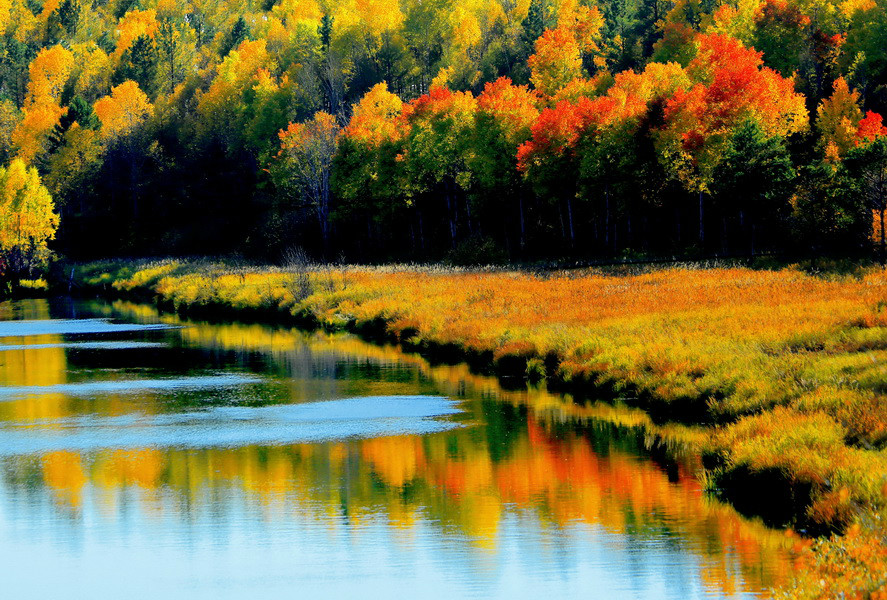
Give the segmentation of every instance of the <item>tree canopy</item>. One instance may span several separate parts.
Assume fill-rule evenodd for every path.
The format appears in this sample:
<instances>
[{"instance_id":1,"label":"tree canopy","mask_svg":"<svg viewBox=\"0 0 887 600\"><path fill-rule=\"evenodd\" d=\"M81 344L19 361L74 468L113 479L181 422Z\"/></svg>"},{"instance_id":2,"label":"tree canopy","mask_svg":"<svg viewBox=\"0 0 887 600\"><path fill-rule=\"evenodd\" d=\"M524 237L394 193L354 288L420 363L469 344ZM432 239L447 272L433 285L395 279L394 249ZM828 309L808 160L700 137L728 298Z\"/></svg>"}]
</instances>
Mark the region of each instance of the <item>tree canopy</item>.
<instances>
[{"instance_id":1,"label":"tree canopy","mask_svg":"<svg viewBox=\"0 0 887 600\"><path fill-rule=\"evenodd\" d=\"M81 257L113 253L255 253L271 259L290 245L361 260L442 257L462 246L494 248L514 259L610 256L622 253L741 253L771 250L857 252L871 248L880 201L858 191L870 173L857 159L886 136L881 114L887 109L887 9L879 3L836 0L744 0L726 3L691 0L419 0L344 2L278 0L175 3L162 0L8 0L0 3L0 164L33 168L59 203L60 227L55 249ZM850 198L867 198L865 207L849 208ZM813 244L816 228L831 234Z\"/></svg>"}]
</instances>

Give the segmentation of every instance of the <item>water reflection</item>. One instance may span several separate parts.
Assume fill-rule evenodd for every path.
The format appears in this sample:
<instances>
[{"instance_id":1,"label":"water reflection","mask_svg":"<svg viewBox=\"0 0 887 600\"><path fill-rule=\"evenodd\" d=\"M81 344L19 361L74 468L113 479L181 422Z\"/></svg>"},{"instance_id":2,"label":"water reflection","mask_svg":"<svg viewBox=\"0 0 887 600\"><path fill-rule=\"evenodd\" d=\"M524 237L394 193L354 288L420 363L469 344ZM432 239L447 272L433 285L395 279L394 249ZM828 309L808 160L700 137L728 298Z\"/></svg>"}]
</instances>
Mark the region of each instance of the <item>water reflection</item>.
<instances>
[{"instance_id":1,"label":"water reflection","mask_svg":"<svg viewBox=\"0 0 887 600\"><path fill-rule=\"evenodd\" d=\"M235 447L254 445L282 445L343 439L409 435L416 436L454 429L459 425L440 417L459 413L455 403L442 398L423 396L373 397L261 407L215 407L199 411L156 415L136 413L113 417L98 417L93 415L24 423L11 422L5 427L3 443L0 447L0 456L75 450L81 452L112 448L131 449L146 447L174 447L178 448Z\"/></svg>"},{"instance_id":2,"label":"water reflection","mask_svg":"<svg viewBox=\"0 0 887 600\"><path fill-rule=\"evenodd\" d=\"M503 391L493 379L476 376L459 366L429 366L421 357L343 337L256 325L187 323L185 328L149 328L99 332L28 335L0 339L0 438L0 559L12 575L9 589L23 597L99 597L132 591L134 585L173 597L340 596L378 597L402 589L421 597L533 597L560 594L613 598L719 598L757 594L791 574L790 540L706 497L696 476L699 466L693 447L701 433L689 427L653 425L643 412L609 404L578 404L541 390ZM145 306L126 303L50 304L43 302L0 304L0 318L72 318L72 314L159 325L183 325ZM54 576L33 579L37 565ZM212 377L241 378L236 385ZM167 385L190 380L208 385ZM84 344L120 343L114 348Z\"/></svg>"}]
</instances>

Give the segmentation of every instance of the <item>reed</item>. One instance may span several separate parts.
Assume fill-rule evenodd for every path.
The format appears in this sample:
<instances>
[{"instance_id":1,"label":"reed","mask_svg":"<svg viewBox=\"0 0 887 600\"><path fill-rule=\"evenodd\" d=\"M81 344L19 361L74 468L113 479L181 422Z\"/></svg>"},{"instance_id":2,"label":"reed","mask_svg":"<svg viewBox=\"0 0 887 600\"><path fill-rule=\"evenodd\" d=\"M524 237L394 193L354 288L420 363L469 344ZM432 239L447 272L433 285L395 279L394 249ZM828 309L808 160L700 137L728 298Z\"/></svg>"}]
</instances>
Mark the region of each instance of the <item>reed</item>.
<instances>
[{"instance_id":1,"label":"reed","mask_svg":"<svg viewBox=\"0 0 887 600\"><path fill-rule=\"evenodd\" d=\"M686 266L619 275L586 270L540 274L401 266L324 268L299 271L180 261L96 263L77 267L75 276L82 286L152 296L177 311L260 312L311 323L330 329L350 329L385 337L445 359L466 359L477 368L506 376L528 376L578 394L606 393L647 409L656 419L689 421L710 426L702 449L706 457L708 487L728 495L778 484L792 499L785 512L765 515L772 524L835 537L818 545L806 568L837 589L844 589L836 561L852 559L835 549L841 544L876 544L851 560L868 560L873 573L862 587L869 594L886 590L876 575L883 556L883 535L876 533L887 499L887 273L875 268L848 275L809 274L798 268L762 270L734 267L697 268Z\"/></svg>"}]
</instances>

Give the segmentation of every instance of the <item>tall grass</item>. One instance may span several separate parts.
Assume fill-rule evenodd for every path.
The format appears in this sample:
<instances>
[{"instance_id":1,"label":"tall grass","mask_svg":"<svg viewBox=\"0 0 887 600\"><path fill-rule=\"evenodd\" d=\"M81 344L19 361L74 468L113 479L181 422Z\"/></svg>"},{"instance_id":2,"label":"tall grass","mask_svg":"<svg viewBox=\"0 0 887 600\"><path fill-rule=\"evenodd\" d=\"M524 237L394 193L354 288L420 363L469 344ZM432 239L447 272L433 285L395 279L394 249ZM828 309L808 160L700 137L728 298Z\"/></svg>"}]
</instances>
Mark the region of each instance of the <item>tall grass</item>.
<instances>
[{"instance_id":1,"label":"tall grass","mask_svg":"<svg viewBox=\"0 0 887 600\"><path fill-rule=\"evenodd\" d=\"M875 268L844 275L807 273L800 269L758 270L737 267L645 269L619 274L583 270L541 274L395 266L380 268L311 266L300 260L284 268L252 268L214 263L164 261L148 263L104 263L78 266L75 277L82 286L150 295L178 311L255 311L296 318L330 329L349 328L395 339L407 347L452 358L466 358L475 366L505 375L547 379L549 384L576 392L606 392L646 408L659 420L677 419L711 425L704 445L711 488L750 490L779 480L794 498L791 512L771 517L776 525L791 525L817 533L854 531L854 543L884 543L876 532L887 496L887 271ZM860 589L872 592L884 584L873 574ZM878 549L860 553L876 570ZM844 554L819 549L828 564Z\"/></svg>"}]
</instances>

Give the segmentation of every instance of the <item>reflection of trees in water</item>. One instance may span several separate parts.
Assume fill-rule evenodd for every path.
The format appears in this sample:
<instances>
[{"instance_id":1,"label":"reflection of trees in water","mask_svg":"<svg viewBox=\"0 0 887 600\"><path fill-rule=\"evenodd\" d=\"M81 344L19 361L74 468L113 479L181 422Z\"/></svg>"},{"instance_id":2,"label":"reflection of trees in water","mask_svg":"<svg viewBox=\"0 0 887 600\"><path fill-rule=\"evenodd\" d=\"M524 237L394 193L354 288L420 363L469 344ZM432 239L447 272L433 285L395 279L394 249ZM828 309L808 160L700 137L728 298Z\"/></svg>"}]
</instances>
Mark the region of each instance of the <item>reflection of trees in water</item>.
<instances>
[{"instance_id":1,"label":"reflection of trees in water","mask_svg":"<svg viewBox=\"0 0 887 600\"><path fill-rule=\"evenodd\" d=\"M434 393L466 397L467 420L476 426L423 437L393 437L320 444L238 448L105 450L87 453L55 452L39 456L1 459L5 494L24 511L53 499L57 511L75 517L88 507L112 522L129 519L136 508L146 519L164 517L191 523L203 520L222 523L245 511L270 524L309 518L330 528L330 536L349 531L370 520L384 519L392 532L408 533L431 523L443 538L472 547L480 554L497 549L505 519L536 530L554 546L590 525L616 535L611 543L636 547L634 570L639 578L645 571L645 547L650 544L673 544L688 565L674 568L675 578L701 567L704 579L729 593L731 587L761 588L785 577L790 567L784 536L738 516L735 511L707 497L694 475L699 463L692 446L699 432L678 426L656 427L643 412L610 404L577 404L541 390L502 391L493 379L472 375L462 366L430 366L420 357L402 354L394 348L369 345L347 336L331 336L257 325L196 323L180 332L184 349L197 350L210 368L265 365L260 371L278 380L261 389L289 401L368 394ZM110 415L168 410L167 400L156 393L87 400L58 399L53 411L23 410L46 400L36 397L0 404L3 418L23 421L91 412ZM133 305L115 304L115 309L137 318L168 319ZM59 382L64 381L64 352L57 348L62 360L53 367ZM15 367L22 384L28 360Z\"/></svg>"},{"instance_id":2,"label":"reflection of trees in water","mask_svg":"<svg viewBox=\"0 0 887 600\"><path fill-rule=\"evenodd\" d=\"M222 520L245 509L269 522L283 522L307 515L341 533L383 513L390 527L410 531L418 522L435 523L443 536L467 540L481 549L495 549L503 518L517 516L524 524L558 536L569 535L576 524L601 525L608 532L627 535L621 543L639 546L668 539L702 561L712 580L721 583L740 576L751 588L770 584L789 570L783 535L742 519L732 510L708 499L693 476L680 466L676 484L655 464L615 443L603 455L596 453L586 430L567 431L530 419L520 430L511 429L508 453L494 458L487 449L496 445L489 430L479 427L425 437L397 437L324 444L196 450L156 449L101 451L85 455L60 451L39 458L5 459L4 478L8 487L33 495L49 491L62 511L77 510L86 500L108 519L120 519L137 505L148 519L153 515L177 516L185 521Z\"/></svg>"},{"instance_id":3,"label":"reflection of trees in water","mask_svg":"<svg viewBox=\"0 0 887 600\"><path fill-rule=\"evenodd\" d=\"M42 347L34 349L24 348L29 345L42 346L59 344L63 341L60 335L38 335L0 338L4 345L15 346L16 349L0 351L0 386L49 386L66 382L67 364L64 350L59 347ZM0 422L8 420L28 421L57 418L72 414L68 399L59 394L45 394L20 400L0 402ZM43 299L11 303L0 303L0 319L49 319L49 305Z\"/></svg>"}]
</instances>

